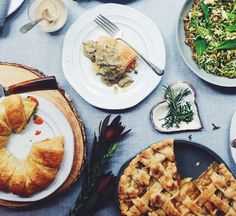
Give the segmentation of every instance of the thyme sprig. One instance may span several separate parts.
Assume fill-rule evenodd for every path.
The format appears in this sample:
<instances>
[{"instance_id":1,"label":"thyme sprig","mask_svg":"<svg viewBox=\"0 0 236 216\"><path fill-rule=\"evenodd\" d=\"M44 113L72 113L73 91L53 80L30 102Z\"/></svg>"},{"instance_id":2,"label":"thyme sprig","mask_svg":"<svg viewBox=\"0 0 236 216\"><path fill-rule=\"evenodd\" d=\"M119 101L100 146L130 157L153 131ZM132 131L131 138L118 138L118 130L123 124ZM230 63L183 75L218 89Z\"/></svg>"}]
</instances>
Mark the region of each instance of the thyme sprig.
<instances>
[{"instance_id":1,"label":"thyme sprig","mask_svg":"<svg viewBox=\"0 0 236 216\"><path fill-rule=\"evenodd\" d=\"M193 119L194 112L193 111L190 102L186 101L184 101L184 98L190 94L191 94L191 91L187 88L183 90L182 90L178 93L176 93L174 89L169 86L164 86L165 94L167 100L168 106L168 112L166 116L164 118L164 122L161 127L166 127L167 129L172 127L176 127L179 128L181 122L190 123Z\"/></svg>"},{"instance_id":2,"label":"thyme sprig","mask_svg":"<svg viewBox=\"0 0 236 216\"><path fill-rule=\"evenodd\" d=\"M83 182L81 191L74 205L70 210L68 214L70 216L88 216L92 215L98 206L110 196L114 192L115 184L115 178L111 171L106 173L106 167L117 151L120 146L116 143L131 131L129 130L125 131L124 132L125 128L120 120L122 118L118 115L109 125L110 115L109 115L100 123L99 130L99 134L98 138L94 133L93 147L90 160L86 170L87 171L84 182Z\"/></svg>"}]
</instances>

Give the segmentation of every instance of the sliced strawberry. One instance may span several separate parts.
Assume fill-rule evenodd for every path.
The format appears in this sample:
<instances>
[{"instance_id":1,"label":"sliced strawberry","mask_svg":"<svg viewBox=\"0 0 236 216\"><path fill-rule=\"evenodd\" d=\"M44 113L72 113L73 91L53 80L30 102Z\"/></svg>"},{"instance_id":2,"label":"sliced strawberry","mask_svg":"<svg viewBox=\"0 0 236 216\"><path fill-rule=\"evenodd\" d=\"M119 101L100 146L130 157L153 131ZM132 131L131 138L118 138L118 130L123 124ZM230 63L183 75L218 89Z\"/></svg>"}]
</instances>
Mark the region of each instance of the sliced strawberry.
<instances>
[{"instance_id":1,"label":"sliced strawberry","mask_svg":"<svg viewBox=\"0 0 236 216\"><path fill-rule=\"evenodd\" d=\"M40 130L36 130L35 133L35 135L40 135L41 133L41 131Z\"/></svg>"},{"instance_id":2,"label":"sliced strawberry","mask_svg":"<svg viewBox=\"0 0 236 216\"><path fill-rule=\"evenodd\" d=\"M36 115L34 115L33 119L34 123L39 125L43 124L44 120L40 117Z\"/></svg>"}]
</instances>

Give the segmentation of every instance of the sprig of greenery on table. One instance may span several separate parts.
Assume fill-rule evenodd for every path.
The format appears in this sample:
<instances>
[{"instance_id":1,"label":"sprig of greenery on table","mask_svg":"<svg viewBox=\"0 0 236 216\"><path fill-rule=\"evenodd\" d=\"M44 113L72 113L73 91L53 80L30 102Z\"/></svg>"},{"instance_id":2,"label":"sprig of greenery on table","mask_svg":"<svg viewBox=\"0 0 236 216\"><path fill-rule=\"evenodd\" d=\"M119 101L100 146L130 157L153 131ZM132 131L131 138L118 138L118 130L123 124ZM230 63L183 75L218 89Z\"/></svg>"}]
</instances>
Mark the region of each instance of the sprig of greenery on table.
<instances>
[{"instance_id":1,"label":"sprig of greenery on table","mask_svg":"<svg viewBox=\"0 0 236 216\"><path fill-rule=\"evenodd\" d=\"M82 185L81 191L74 205L70 210L69 215L72 216L88 216L93 215L96 208L111 196L114 191L115 187L115 178L111 171L106 173L106 166L112 158L116 152L119 147L117 142L126 136L130 131L130 130L125 131L125 127L122 124L120 115L113 119L113 121L109 124L110 119L110 115L100 122L99 129L99 134L98 138L95 133L94 135L93 146L90 160L86 170L87 171L85 179Z\"/></svg>"},{"instance_id":2,"label":"sprig of greenery on table","mask_svg":"<svg viewBox=\"0 0 236 216\"><path fill-rule=\"evenodd\" d=\"M222 127L215 125L213 122L212 124L212 129L213 131L218 130Z\"/></svg>"},{"instance_id":3,"label":"sprig of greenery on table","mask_svg":"<svg viewBox=\"0 0 236 216\"><path fill-rule=\"evenodd\" d=\"M181 122L190 123L193 119L194 112L193 112L191 104L188 101L184 102L184 98L190 94L191 94L191 91L187 88L183 90L182 90L178 93L175 92L174 89L169 86L164 86L165 93L168 105L168 112L166 116L164 118L164 124L162 124L162 127L166 127L167 129L171 127L175 127L179 128Z\"/></svg>"}]
</instances>

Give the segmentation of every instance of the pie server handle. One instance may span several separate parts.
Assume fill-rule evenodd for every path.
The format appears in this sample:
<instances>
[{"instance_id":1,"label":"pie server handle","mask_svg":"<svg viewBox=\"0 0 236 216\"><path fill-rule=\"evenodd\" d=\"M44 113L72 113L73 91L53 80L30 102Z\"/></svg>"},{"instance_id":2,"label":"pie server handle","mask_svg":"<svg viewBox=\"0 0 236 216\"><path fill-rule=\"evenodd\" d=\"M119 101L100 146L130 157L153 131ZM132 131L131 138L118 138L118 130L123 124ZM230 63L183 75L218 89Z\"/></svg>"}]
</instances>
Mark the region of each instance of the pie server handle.
<instances>
[{"instance_id":1,"label":"pie server handle","mask_svg":"<svg viewBox=\"0 0 236 216\"><path fill-rule=\"evenodd\" d=\"M25 81L20 83L15 84L10 86L5 89L5 95L17 94L22 93L34 91L45 90L54 90L58 89L58 84L56 80L55 76L49 76L47 77L39 78Z\"/></svg>"}]
</instances>

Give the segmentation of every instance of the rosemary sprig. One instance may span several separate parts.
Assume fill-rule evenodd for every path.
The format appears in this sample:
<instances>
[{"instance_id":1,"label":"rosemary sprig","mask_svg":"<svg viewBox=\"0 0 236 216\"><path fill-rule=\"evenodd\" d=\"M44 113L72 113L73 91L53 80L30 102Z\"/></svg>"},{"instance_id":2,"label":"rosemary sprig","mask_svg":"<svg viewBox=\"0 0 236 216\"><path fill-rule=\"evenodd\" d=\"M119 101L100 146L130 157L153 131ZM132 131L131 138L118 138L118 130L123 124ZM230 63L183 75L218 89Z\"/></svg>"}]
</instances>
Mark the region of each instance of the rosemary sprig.
<instances>
[{"instance_id":1,"label":"rosemary sprig","mask_svg":"<svg viewBox=\"0 0 236 216\"><path fill-rule=\"evenodd\" d=\"M124 132L125 128L120 121L121 117L117 116L109 125L110 115L109 115L100 123L99 130L99 134L98 138L94 133L93 150L92 148L91 158L86 170L87 170L87 174L85 179L82 185L81 191L74 205L70 210L68 215L73 216L89 216L94 214L95 208L112 194L114 190L115 178L111 172L106 173L106 166L115 154L119 147L117 143L123 137L131 131L129 130Z\"/></svg>"},{"instance_id":2,"label":"rosemary sprig","mask_svg":"<svg viewBox=\"0 0 236 216\"><path fill-rule=\"evenodd\" d=\"M190 123L193 119L194 112L193 112L191 104L187 101L185 103L184 98L190 94L191 94L191 92L187 87L185 90L181 90L178 94L169 86L164 86L165 93L168 105L168 112L164 119L165 122L162 125L162 127L166 127L167 129L171 127L175 127L179 128L181 122Z\"/></svg>"}]
</instances>

